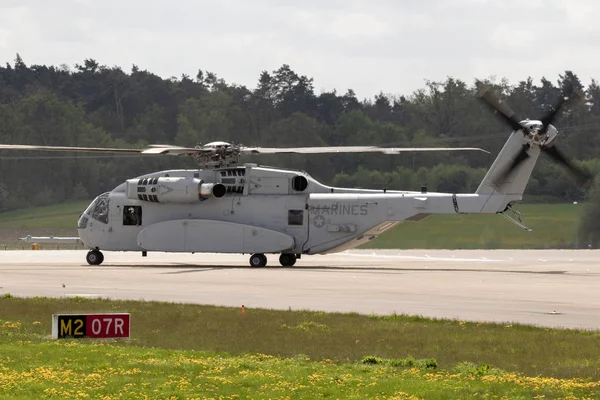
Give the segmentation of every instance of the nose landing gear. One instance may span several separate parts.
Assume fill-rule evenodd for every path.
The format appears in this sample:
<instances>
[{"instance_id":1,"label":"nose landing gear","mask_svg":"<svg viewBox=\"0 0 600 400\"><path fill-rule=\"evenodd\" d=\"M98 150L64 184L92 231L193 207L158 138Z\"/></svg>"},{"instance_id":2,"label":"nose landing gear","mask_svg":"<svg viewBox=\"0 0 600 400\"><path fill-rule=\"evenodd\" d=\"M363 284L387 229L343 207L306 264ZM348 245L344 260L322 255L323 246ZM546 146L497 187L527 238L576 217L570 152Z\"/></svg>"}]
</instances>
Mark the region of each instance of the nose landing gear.
<instances>
[{"instance_id":1,"label":"nose landing gear","mask_svg":"<svg viewBox=\"0 0 600 400\"><path fill-rule=\"evenodd\" d=\"M99 265L104 261L104 257L103 253L98 250L94 249L89 251L86 256L86 261L87 261L89 265Z\"/></svg>"}]
</instances>

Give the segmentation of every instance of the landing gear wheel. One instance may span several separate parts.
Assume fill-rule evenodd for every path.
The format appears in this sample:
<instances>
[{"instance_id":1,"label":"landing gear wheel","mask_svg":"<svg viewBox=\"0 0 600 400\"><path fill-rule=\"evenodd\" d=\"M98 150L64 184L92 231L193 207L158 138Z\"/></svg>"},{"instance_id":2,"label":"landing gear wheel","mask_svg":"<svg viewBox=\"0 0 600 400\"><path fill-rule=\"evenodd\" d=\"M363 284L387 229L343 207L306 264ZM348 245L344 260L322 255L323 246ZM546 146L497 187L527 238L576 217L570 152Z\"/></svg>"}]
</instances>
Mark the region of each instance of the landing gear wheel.
<instances>
[{"instance_id":1,"label":"landing gear wheel","mask_svg":"<svg viewBox=\"0 0 600 400\"><path fill-rule=\"evenodd\" d=\"M295 254L290 254L286 253L280 255L279 260L280 264L285 267L289 267L293 266L296 262L297 258Z\"/></svg>"},{"instance_id":2,"label":"landing gear wheel","mask_svg":"<svg viewBox=\"0 0 600 400\"><path fill-rule=\"evenodd\" d=\"M87 261L89 265L99 265L104 261L104 257L102 253L98 250L91 250L87 253L86 257L86 261Z\"/></svg>"},{"instance_id":3,"label":"landing gear wheel","mask_svg":"<svg viewBox=\"0 0 600 400\"><path fill-rule=\"evenodd\" d=\"M267 263L267 259L265 255L261 253L255 253L257 254L253 254L250 258L250 265L257 268L260 267L265 267Z\"/></svg>"}]
</instances>

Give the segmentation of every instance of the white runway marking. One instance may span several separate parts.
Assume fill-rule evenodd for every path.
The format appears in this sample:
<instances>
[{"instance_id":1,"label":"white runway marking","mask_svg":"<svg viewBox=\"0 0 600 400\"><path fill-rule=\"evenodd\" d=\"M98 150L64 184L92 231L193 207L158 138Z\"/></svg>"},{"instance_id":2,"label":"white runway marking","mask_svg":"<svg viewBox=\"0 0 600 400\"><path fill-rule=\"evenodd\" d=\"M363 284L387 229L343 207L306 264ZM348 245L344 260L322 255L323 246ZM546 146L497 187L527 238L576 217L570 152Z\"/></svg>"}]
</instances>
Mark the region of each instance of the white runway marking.
<instances>
[{"instance_id":1,"label":"white runway marking","mask_svg":"<svg viewBox=\"0 0 600 400\"><path fill-rule=\"evenodd\" d=\"M351 254L351 257L366 257L373 258L400 259L422 261L442 261L465 262L501 262L504 260L491 259L483 257L479 258L457 258L453 256L451 257L433 257L429 255L421 256L397 255L387 255L372 253L368 254Z\"/></svg>"}]
</instances>

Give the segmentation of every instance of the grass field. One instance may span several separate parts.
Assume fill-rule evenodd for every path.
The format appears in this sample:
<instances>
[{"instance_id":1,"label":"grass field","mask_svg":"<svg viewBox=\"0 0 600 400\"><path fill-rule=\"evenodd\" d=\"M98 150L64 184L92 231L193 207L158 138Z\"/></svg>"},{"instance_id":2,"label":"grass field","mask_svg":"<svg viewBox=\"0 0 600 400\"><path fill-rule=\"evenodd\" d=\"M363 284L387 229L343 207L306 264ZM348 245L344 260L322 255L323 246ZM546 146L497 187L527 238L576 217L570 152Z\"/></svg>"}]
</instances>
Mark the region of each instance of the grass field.
<instances>
[{"instance_id":1,"label":"grass field","mask_svg":"<svg viewBox=\"0 0 600 400\"><path fill-rule=\"evenodd\" d=\"M522 212L525 223L532 228L534 232L527 232L498 215L434 215L417 222L405 222L367 244L364 248L387 248L410 249L415 248L436 249L527 248L553 248L574 247L577 228L580 221L583 204L524 204L516 207ZM76 226L78 217L90 201L79 202L0 213L0 246L15 248L24 245L16 239L28 234L32 236L77 236Z\"/></svg>"},{"instance_id":2,"label":"grass field","mask_svg":"<svg viewBox=\"0 0 600 400\"><path fill-rule=\"evenodd\" d=\"M0 228L5 229L76 229L78 218L85 209L90 204L91 200L87 201L73 202L34 208L23 209L0 213Z\"/></svg>"},{"instance_id":3,"label":"grass field","mask_svg":"<svg viewBox=\"0 0 600 400\"><path fill-rule=\"evenodd\" d=\"M86 207L90 204L91 200L85 201L66 203L42 207L22 209L8 212L0 213L0 248L9 249L16 249L20 248L25 249L31 248L31 243L25 243L17 239L28 235L35 236L78 236L77 227L77 220ZM73 245L46 245L40 247L50 249L63 248L81 248Z\"/></svg>"},{"instance_id":4,"label":"grass field","mask_svg":"<svg viewBox=\"0 0 600 400\"><path fill-rule=\"evenodd\" d=\"M523 204L515 206L522 214L525 224L534 231L528 232L518 227L499 215L432 215L423 220L415 222L404 222L385 234L369 243L365 248L390 248L409 249L413 248L466 249L497 248L554 248L573 247L583 208L583 204Z\"/></svg>"},{"instance_id":5,"label":"grass field","mask_svg":"<svg viewBox=\"0 0 600 400\"><path fill-rule=\"evenodd\" d=\"M193 305L131 302L82 299L18 299L5 295L0 301L0 398L96 398L101 399L132 398L266 398L418 399L490 398L505 399L560 398L564 399L597 398L600 394L600 335L596 332L545 329L514 325L472 323L401 316L382 317L341 314L246 309L243 317L238 309ZM132 338L118 342L102 342L91 340L49 340L51 314L57 312L102 312L119 310L132 313Z\"/></svg>"}]
</instances>

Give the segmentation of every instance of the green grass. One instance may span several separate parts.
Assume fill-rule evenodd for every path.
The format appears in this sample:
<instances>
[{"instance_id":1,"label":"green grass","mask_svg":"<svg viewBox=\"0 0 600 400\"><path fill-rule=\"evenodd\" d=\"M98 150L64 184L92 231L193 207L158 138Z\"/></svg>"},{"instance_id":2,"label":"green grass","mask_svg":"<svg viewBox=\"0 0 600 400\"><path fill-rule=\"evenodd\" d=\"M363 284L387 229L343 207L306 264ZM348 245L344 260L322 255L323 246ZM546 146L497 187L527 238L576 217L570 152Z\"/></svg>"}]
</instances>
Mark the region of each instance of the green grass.
<instances>
[{"instance_id":1,"label":"green grass","mask_svg":"<svg viewBox=\"0 0 600 400\"><path fill-rule=\"evenodd\" d=\"M200 305L89 299L8 298L0 298L0 319L21 322L25 333L42 336L50 334L51 313L69 312L126 311L132 313L133 337L129 343L140 346L184 350L200 350L236 354L261 353L285 357L292 357L302 354L316 360L330 359L336 362L356 362L369 355L392 359L411 357L418 359L435 358L440 368L449 369L462 362L489 364L507 371L535 376L540 375L562 378L588 377L600 380L600 333L570 330L557 330L518 325L476 323L396 315L379 316L301 311L283 311L246 308L244 317L240 309Z\"/></svg>"},{"instance_id":2,"label":"green grass","mask_svg":"<svg viewBox=\"0 0 600 400\"><path fill-rule=\"evenodd\" d=\"M17 240L27 235L34 236L77 236L77 222L80 215L91 202L90 200L39 207L16 210L8 212L0 213L0 249L30 249L32 244ZM58 245L54 244L42 244L39 248L46 249L73 249L80 248L82 246L62 244Z\"/></svg>"},{"instance_id":3,"label":"green grass","mask_svg":"<svg viewBox=\"0 0 600 400\"><path fill-rule=\"evenodd\" d=\"M78 219L81 214L92 201L85 201L73 202L47 206L23 209L0 213L0 228L3 229L71 229L76 228Z\"/></svg>"},{"instance_id":4,"label":"green grass","mask_svg":"<svg viewBox=\"0 0 600 400\"><path fill-rule=\"evenodd\" d=\"M401 224L370 242L361 248L386 248L409 249L417 248L430 249L530 248L556 248L573 247L583 208L583 204L522 204L515 207L521 212L524 222L534 231L528 232L518 227L499 215L432 215L423 220L414 222L408 221Z\"/></svg>"},{"instance_id":5,"label":"green grass","mask_svg":"<svg viewBox=\"0 0 600 400\"><path fill-rule=\"evenodd\" d=\"M287 359L258 354L239 356L201 352L159 350L96 344L83 344L71 341L55 343L32 343L24 341L12 346L1 345L3 350L0 361L0 396L13 399L51 398L138 399L157 398L166 399L202 398L225 399L312 399L316 398L371 399L398 399L501 398L522 399L541 398L595 398L600 383L577 380L552 380L539 377L529 378L483 367L479 371L459 366L453 371L430 371L421 369L351 363L337 364L327 361L315 362L303 357Z\"/></svg>"},{"instance_id":6,"label":"green grass","mask_svg":"<svg viewBox=\"0 0 600 400\"><path fill-rule=\"evenodd\" d=\"M22 299L4 295L0 300L0 398L20 399L41 398L109 399L122 398L224 398L286 398L403 399L506 398L516 399L545 398L596 398L600 390L600 337L598 333L428 319L396 315L386 317L250 309L242 316L239 309L194 305L90 299ZM51 313L127 311L132 313L132 338L120 341L76 340L50 340Z\"/></svg>"}]
</instances>

